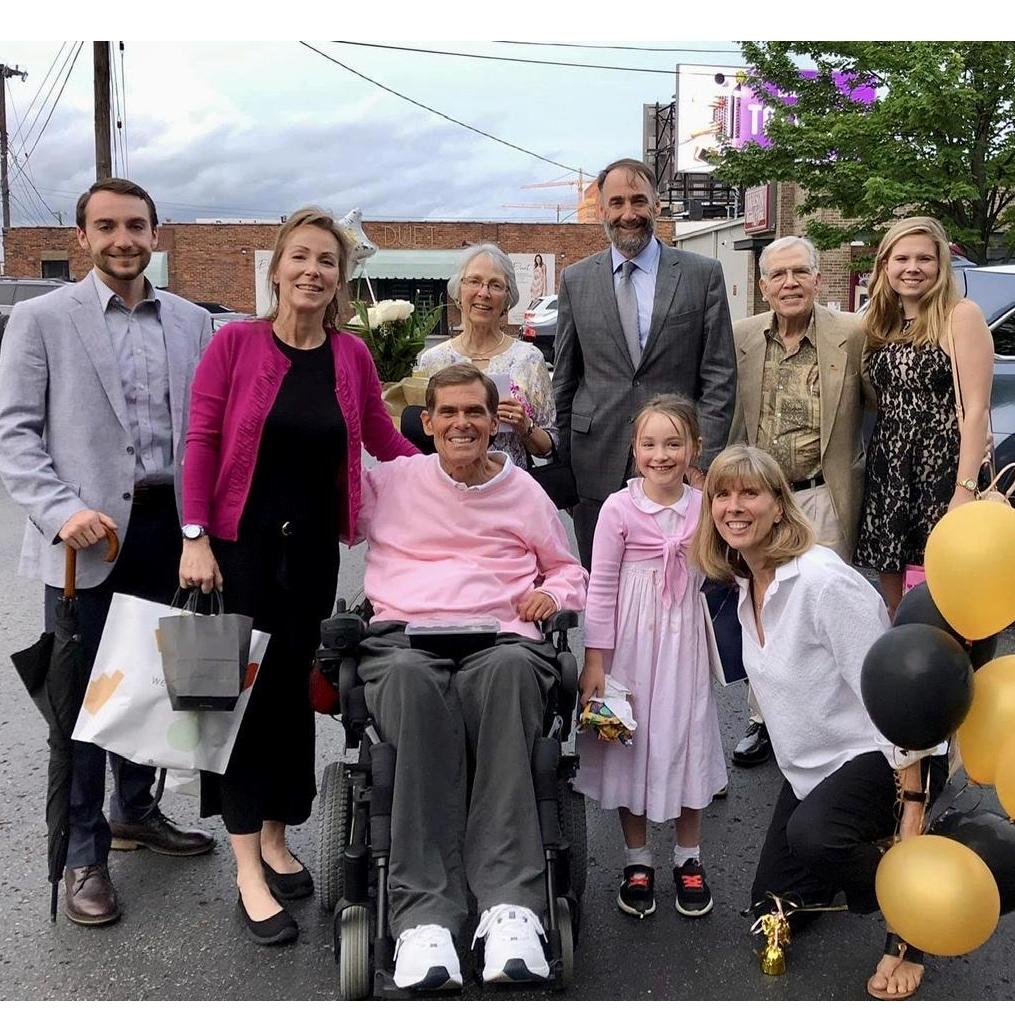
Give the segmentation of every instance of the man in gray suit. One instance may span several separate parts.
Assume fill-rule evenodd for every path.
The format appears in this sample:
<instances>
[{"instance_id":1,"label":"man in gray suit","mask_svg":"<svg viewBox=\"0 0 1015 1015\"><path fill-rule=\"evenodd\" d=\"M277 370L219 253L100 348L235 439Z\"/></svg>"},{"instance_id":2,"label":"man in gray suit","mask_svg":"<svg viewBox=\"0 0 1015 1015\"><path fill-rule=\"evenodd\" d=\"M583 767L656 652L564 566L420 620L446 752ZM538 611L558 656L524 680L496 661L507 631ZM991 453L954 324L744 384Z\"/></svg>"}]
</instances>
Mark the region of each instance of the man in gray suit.
<instances>
[{"instance_id":1,"label":"man in gray suit","mask_svg":"<svg viewBox=\"0 0 1015 1015\"><path fill-rule=\"evenodd\" d=\"M97 182L77 201L77 241L91 256L95 268L82 281L14 307L0 352L0 474L10 494L28 513L21 563L21 572L44 580L46 624L51 628L62 589L65 545L76 548L80 628L89 667L95 655L114 591L168 602L177 586L181 541L176 479L181 461L189 388L194 369L212 334L208 312L173 294L153 290L143 275L157 241L157 212L150 196L136 184L116 178ZM210 850L215 842L206 831L178 829L152 803L153 770L109 755L115 785L108 823L103 813L106 754L99 747L74 741L65 906L67 917L80 925L106 924L120 917L120 907L106 867L110 846L189 856ZM104 562L104 539L110 530L118 534L122 547L115 563Z\"/></svg>"},{"instance_id":2,"label":"man in gray suit","mask_svg":"<svg viewBox=\"0 0 1015 1015\"><path fill-rule=\"evenodd\" d=\"M703 438L702 470L725 445L735 405L736 367L730 318L721 266L716 260L663 245L655 238L655 222L660 208L653 171L637 160L622 158L599 173L600 208L611 247L564 269L560 282L553 385L560 440L558 455L572 467L580 500L572 512L582 565L590 568L594 530L603 500L622 486L631 469L631 424L642 403L662 391L686 394L697 403ZM692 480L700 484L703 475L695 468Z\"/></svg>"}]
</instances>

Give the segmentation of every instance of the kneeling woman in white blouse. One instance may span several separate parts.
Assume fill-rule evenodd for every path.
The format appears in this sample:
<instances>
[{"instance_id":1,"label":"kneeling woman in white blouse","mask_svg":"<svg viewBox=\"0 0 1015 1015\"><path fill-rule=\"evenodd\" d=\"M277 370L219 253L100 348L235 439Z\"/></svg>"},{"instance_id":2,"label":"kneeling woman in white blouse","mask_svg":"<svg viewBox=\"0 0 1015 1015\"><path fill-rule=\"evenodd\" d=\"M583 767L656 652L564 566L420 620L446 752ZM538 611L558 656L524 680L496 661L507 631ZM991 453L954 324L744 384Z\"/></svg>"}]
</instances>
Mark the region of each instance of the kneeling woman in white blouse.
<instances>
[{"instance_id":1,"label":"kneeling woman in white blouse","mask_svg":"<svg viewBox=\"0 0 1015 1015\"><path fill-rule=\"evenodd\" d=\"M770 908L769 893L802 905L826 905L840 889L854 913L876 911L875 874L882 852L880 844L898 830L903 838L921 833L927 774L935 791L945 782L945 758L920 760L924 752L905 752L889 744L873 725L860 695L861 665L870 646L891 625L878 591L829 549L815 545L812 527L798 508L776 460L756 448L733 446L720 453L708 470L695 549L699 567L708 577L740 585L739 616L742 627L744 666L761 707L784 782L773 813L752 888L752 905L760 912ZM907 996L916 990L923 975L922 954L890 933L884 953L867 987L874 996ZM902 792L901 820L896 806Z\"/></svg>"}]
</instances>

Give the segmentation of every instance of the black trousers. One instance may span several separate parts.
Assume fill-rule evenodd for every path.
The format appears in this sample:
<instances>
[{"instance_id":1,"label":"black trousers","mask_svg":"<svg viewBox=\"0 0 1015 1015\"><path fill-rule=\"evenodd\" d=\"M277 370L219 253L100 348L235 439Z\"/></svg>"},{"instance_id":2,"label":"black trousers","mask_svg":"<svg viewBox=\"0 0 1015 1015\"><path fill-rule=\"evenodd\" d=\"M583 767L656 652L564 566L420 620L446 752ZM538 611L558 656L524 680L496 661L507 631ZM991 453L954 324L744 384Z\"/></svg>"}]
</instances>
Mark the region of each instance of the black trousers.
<instances>
[{"instance_id":1,"label":"black trousers","mask_svg":"<svg viewBox=\"0 0 1015 1015\"><path fill-rule=\"evenodd\" d=\"M245 513L237 541L213 540L213 548L223 576L223 596L226 610L253 617L255 629L269 633L271 637L225 774L201 773L201 816L221 814L228 833L249 834L260 832L263 821L276 821L288 825L300 824L309 818L315 793L315 719L309 696L309 675L320 636L320 622L331 614L335 601L339 561L338 532L323 525L290 525L290 535L283 534L281 525L258 517L256 511Z\"/></svg>"},{"instance_id":2,"label":"black trousers","mask_svg":"<svg viewBox=\"0 0 1015 1015\"><path fill-rule=\"evenodd\" d=\"M173 487L167 486L148 491L145 499L132 507L130 522L116 562L108 578L97 587L78 590L79 624L88 670L94 662L113 594L117 592L169 604L177 587L182 540ZM112 837L104 812L106 752L94 744L73 741L67 867L76 867L106 863ZM117 822L137 821L152 804L151 788L155 771L110 753L108 757L115 784L110 802L110 817ZM45 586L45 623L48 631L54 628L56 606L63 589Z\"/></svg>"},{"instance_id":3,"label":"black trousers","mask_svg":"<svg viewBox=\"0 0 1015 1015\"><path fill-rule=\"evenodd\" d=\"M896 788L893 770L881 751L856 756L825 779L800 802L784 779L761 853L751 893L752 907L761 904L769 892L802 905L826 905L839 890L844 891L850 911L867 914L878 909L874 886L876 869L883 853L879 843L893 835L896 829ZM930 770L931 797L937 795L947 778L947 758L937 757L922 761L924 779Z\"/></svg>"}]
</instances>

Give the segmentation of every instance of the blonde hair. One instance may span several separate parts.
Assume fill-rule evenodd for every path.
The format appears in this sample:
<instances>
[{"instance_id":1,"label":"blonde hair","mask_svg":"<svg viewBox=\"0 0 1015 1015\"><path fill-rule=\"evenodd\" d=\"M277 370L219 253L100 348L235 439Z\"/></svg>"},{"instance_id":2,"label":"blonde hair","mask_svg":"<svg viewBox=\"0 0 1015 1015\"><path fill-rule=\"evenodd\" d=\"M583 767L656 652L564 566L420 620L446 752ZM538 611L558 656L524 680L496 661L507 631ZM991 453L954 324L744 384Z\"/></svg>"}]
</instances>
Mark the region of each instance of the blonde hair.
<instances>
[{"instance_id":1,"label":"blonde hair","mask_svg":"<svg viewBox=\"0 0 1015 1015\"><path fill-rule=\"evenodd\" d=\"M951 268L951 253L946 233L938 219L921 216L902 219L891 226L879 245L871 278L869 306L865 315L868 340L871 349L893 342L906 342L918 347L943 343L948 332L949 315L961 297L956 286ZM888 279L887 266L892 249L899 240L912 235L926 235L933 241L938 261L938 275L932 287L922 299L915 319L907 333L903 333L903 314L901 298L892 288Z\"/></svg>"},{"instance_id":2,"label":"blonde hair","mask_svg":"<svg viewBox=\"0 0 1015 1015\"><path fill-rule=\"evenodd\" d=\"M749 577L751 572L738 553L730 554L730 548L719 533L712 516L712 502L717 493L735 486L754 484L773 495L782 508L782 517L772 528L765 551L765 566L775 568L799 556L815 545L815 536L812 526L798 506L779 465L769 454L755 447L732 445L719 454L708 469L704 484L700 522L696 531L692 551L697 566L709 578L731 584L735 577Z\"/></svg>"},{"instance_id":3,"label":"blonde hair","mask_svg":"<svg viewBox=\"0 0 1015 1015\"><path fill-rule=\"evenodd\" d=\"M312 226L331 234L336 241L339 272L339 283L334 297L325 310L323 323L325 328L338 329L340 321L344 322L348 315L346 286L347 282L347 269L351 250L349 240L330 213L318 206L308 206L299 209L289 216L279 229L268 269L268 277L272 292L272 302L265 319L273 321L277 318L279 310L279 287L273 280L289 238L294 231L305 226Z\"/></svg>"},{"instance_id":4,"label":"blonde hair","mask_svg":"<svg viewBox=\"0 0 1015 1015\"><path fill-rule=\"evenodd\" d=\"M654 413L660 413L668 417L678 429L683 429L697 450L701 437L695 402L684 396L668 393L661 393L650 398L642 407L634 419L632 429L632 448L636 447L639 433L647 417Z\"/></svg>"}]
</instances>

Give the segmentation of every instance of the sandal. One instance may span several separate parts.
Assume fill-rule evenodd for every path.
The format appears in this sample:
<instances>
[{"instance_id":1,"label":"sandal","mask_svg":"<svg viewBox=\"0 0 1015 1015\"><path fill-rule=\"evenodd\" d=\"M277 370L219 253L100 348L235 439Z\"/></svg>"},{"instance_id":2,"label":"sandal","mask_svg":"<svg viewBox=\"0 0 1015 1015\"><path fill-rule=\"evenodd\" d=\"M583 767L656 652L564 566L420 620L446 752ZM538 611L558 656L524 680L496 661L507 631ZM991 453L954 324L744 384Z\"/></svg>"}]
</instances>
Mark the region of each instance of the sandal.
<instances>
[{"instance_id":1,"label":"sandal","mask_svg":"<svg viewBox=\"0 0 1015 1015\"><path fill-rule=\"evenodd\" d=\"M885 956L898 956L899 962L896 966L903 961L922 966L924 961L924 954L922 950L914 948L893 932L888 932L885 942L884 951ZM867 981L867 991L870 996L880 1000L903 1000L913 996L922 984L922 977L915 987L907 992L888 993L886 989L876 988L871 985L878 974L876 971Z\"/></svg>"}]
</instances>

